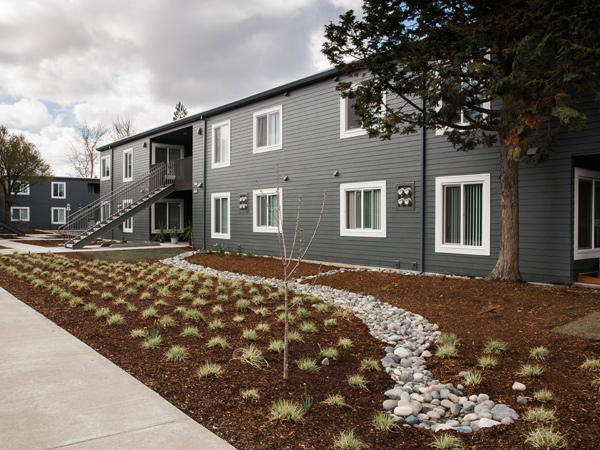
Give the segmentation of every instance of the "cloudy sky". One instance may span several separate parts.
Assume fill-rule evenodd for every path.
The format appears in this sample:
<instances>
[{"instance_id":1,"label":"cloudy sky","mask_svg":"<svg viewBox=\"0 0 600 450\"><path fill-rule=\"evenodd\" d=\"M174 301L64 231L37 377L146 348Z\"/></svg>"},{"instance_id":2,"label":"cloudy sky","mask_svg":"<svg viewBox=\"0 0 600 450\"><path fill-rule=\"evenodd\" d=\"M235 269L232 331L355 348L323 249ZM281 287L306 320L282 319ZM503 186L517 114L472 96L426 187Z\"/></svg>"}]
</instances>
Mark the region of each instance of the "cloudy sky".
<instances>
[{"instance_id":1,"label":"cloudy sky","mask_svg":"<svg viewBox=\"0 0 600 450\"><path fill-rule=\"evenodd\" d=\"M323 41L324 26L349 9L360 10L361 0L0 0L0 124L15 132L24 134L29 141L34 143L52 167L55 175L76 176L65 157L76 135L75 130L84 123L110 125L118 115L131 117L137 133L171 121L175 104L180 100L191 114L256 93L328 68L328 63L320 51Z\"/></svg>"}]
</instances>

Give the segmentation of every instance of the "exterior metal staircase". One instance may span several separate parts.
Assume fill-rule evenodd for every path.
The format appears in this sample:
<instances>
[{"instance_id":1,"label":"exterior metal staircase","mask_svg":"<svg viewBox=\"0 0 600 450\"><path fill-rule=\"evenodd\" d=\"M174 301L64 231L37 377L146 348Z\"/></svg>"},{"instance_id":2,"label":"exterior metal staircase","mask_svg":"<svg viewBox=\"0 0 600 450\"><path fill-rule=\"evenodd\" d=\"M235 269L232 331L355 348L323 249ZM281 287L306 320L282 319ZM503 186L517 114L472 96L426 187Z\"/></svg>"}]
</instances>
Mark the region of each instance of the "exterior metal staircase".
<instances>
[{"instance_id":1,"label":"exterior metal staircase","mask_svg":"<svg viewBox=\"0 0 600 450\"><path fill-rule=\"evenodd\" d=\"M0 228L4 228L9 231L17 235L18 236L24 236L25 234L23 231L18 228L13 226L8 223L1 220L0 221Z\"/></svg>"},{"instance_id":2,"label":"exterior metal staircase","mask_svg":"<svg viewBox=\"0 0 600 450\"><path fill-rule=\"evenodd\" d=\"M191 188L192 158L189 157L155 165L146 173L130 182L125 183L120 187L107 194L69 217L67 223L61 226L59 230L63 238L67 240L65 247L74 249L78 249L93 241L124 222L162 198L177 190L187 189Z\"/></svg>"}]
</instances>

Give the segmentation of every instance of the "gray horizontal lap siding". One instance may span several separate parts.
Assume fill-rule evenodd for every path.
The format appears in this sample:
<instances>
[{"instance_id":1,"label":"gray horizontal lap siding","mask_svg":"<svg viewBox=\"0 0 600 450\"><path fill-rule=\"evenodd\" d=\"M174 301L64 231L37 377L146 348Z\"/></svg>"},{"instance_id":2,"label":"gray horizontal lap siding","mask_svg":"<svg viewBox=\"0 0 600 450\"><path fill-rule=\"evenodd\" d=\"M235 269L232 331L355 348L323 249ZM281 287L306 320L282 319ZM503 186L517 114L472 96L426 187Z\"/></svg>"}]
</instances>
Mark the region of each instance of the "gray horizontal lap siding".
<instances>
[{"instance_id":1,"label":"gray horizontal lap siding","mask_svg":"<svg viewBox=\"0 0 600 450\"><path fill-rule=\"evenodd\" d=\"M393 267L395 260L399 260L402 268L412 268L413 262L418 261L418 246L419 208L396 209L396 183L415 182L416 198L420 195L419 170L420 139L418 135L397 138L383 142L363 136L340 139L340 102L333 80L291 91L289 96L279 96L211 118L207 123L208 170L207 175L207 236L211 246L219 242L235 252L241 244L241 250L261 254L278 255L279 249L276 233L253 233L253 210L255 206L251 193L258 188L256 182L264 189L275 188L276 167L279 163L280 185L283 192L284 226L288 247L292 242L299 195L302 199L300 228L304 229L304 240L308 241L318 218L324 189L327 193L325 212L315 241L306 257L315 260ZM387 238L340 236L340 183L387 180L386 204L387 208ZM252 154L253 113L266 108L283 104L282 150ZM231 238L227 240L211 238L211 193L231 192ZM212 140L211 124L231 119L231 167L212 169ZM243 193L249 193L249 208L246 213L239 210L239 195ZM333 171L339 171L339 177L333 177ZM282 181L286 175L290 181Z\"/></svg>"}]
</instances>

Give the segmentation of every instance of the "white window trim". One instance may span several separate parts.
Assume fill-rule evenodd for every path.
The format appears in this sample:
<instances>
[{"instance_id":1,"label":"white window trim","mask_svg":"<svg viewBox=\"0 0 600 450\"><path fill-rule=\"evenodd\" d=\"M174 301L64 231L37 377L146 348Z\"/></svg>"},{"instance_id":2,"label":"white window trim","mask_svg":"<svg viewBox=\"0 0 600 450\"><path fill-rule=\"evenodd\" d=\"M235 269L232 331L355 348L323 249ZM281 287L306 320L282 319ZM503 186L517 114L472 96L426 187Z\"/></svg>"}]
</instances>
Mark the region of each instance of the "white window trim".
<instances>
[{"instance_id":1,"label":"white window trim","mask_svg":"<svg viewBox=\"0 0 600 450\"><path fill-rule=\"evenodd\" d=\"M110 180L112 171L111 168L111 156L109 155L105 155L107 156L102 156L100 162L100 173L101 171L100 178L102 180ZM108 169L109 174L105 175L104 167L108 167L109 171ZM104 161L108 161L105 164Z\"/></svg>"},{"instance_id":2,"label":"white window trim","mask_svg":"<svg viewBox=\"0 0 600 450\"><path fill-rule=\"evenodd\" d=\"M133 180L133 148L130 148L123 151L123 182L128 182ZM126 155L130 155L131 159L131 175L130 177L126 177L126 159L127 161Z\"/></svg>"},{"instance_id":3,"label":"white window trim","mask_svg":"<svg viewBox=\"0 0 600 450\"><path fill-rule=\"evenodd\" d=\"M166 200L158 201L151 206L151 233L154 234L161 232L159 229L154 228L155 218L155 205L159 203L181 203L180 214L180 227L177 231L181 234L183 232L184 222L183 224L184 218L184 203L183 199L168 199ZM166 233L168 233L170 229L168 226L165 230Z\"/></svg>"},{"instance_id":4,"label":"white window trim","mask_svg":"<svg viewBox=\"0 0 600 450\"><path fill-rule=\"evenodd\" d=\"M231 120L226 120L212 125L212 134L211 132L212 140L212 156L211 160L213 169L217 168L228 167L230 166L231 142ZM228 138L229 146L226 157L223 162L216 162L215 159L216 154L215 151L215 143L216 145L215 137L216 129L224 126L228 126Z\"/></svg>"},{"instance_id":5,"label":"white window trim","mask_svg":"<svg viewBox=\"0 0 600 450\"><path fill-rule=\"evenodd\" d=\"M283 224L283 210L282 189L273 188L271 189L253 190L253 203L252 207L253 211L253 232L262 233L277 233L282 228ZM279 213L278 222L279 230L277 226L272 227L266 226L257 226L258 212L258 197L265 196L269 195L277 195L278 201L278 205Z\"/></svg>"},{"instance_id":6,"label":"white window trim","mask_svg":"<svg viewBox=\"0 0 600 450\"><path fill-rule=\"evenodd\" d=\"M66 182L52 182L51 185L51 198L56 199L66 199ZM64 187L63 191L64 195L62 196L55 196L54 193L54 186L56 185L60 185L61 183Z\"/></svg>"},{"instance_id":7,"label":"white window trim","mask_svg":"<svg viewBox=\"0 0 600 450\"><path fill-rule=\"evenodd\" d=\"M271 151L278 150L282 149L283 137L283 109L282 105L268 108L253 113L253 153L259 153ZM258 147L256 142L257 136L257 117L268 114L273 112L279 112L279 143L274 145Z\"/></svg>"},{"instance_id":8,"label":"white window trim","mask_svg":"<svg viewBox=\"0 0 600 450\"><path fill-rule=\"evenodd\" d=\"M30 184L26 182L18 182L20 183L19 190L17 193L16 191L16 195L30 195ZM26 188L24 191L20 191L25 187Z\"/></svg>"},{"instance_id":9,"label":"white window trim","mask_svg":"<svg viewBox=\"0 0 600 450\"><path fill-rule=\"evenodd\" d=\"M363 136L367 135L367 130L361 127L356 129L351 130L347 130L347 118L348 100L347 96L346 98L340 97L340 138L342 139L355 137L359 136ZM387 104L387 98L386 93L383 93L383 103L381 107L383 115L386 112L385 107L386 102Z\"/></svg>"},{"instance_id":10,"label":"white window trim","mask_svg":"<svg viewBox=\"0 0 600 450\"><path fill-rule=\"evenodd\" d=\"M10 217L11 221L16 222L29 222L30 220L30 207L23 207L17 206L19 207L11 207L10 213ZM13 218L13 212L15 209L22 210L26 210L27 212L27 218L25 219L19 219L17 220Z\"/></svg>"},{"instance_id":11,"label":"white window trim","mask_svg":"<svg viewBox=\"0 0 600 450\"><path fill-rule=\"evenodd\" d=\"M363 237L385 238L387 231L387 209L386 205L387 201L386 180L381 181L361 182L357 182L340 184L340 236ZM381 213L381 230L367 229L350 229L346 228L348 207L347 203L346 192L360 189L381 189L381 203L380 207Z\"/></svg>"},{"instance_id":12,"label":"white window trim","mask_svg":"<svg viewBox=\"0 0 600 450\"><path fill-rule=\"evenodd\" d=\"M58 207L52 207L51 210L51 223L54 224L65 224L66 222L66 208ZM63 221L54 221L54 211L56 210L62 210L63 212Z\"/></svg>"},{"instance_id":13,"label":"white window trim","mask_svg":"<svg viewBox=\"0 0 600 450\"><path fill-rule=\"evenodd\" d=\"M578 249L578 237L579 199L579 179L582 178L592 180L598 180L600 183L600 171L596 171L587 169L575 168L574 175L574 217L573 221L574 227L574 240L573 244L574 252L574 260L580 260L600 257L600 248L584 249Z\"/></svg>"},{"instance_id":14,"label":"white window trim","mask_svg":"<svg viewBox=\"0 0 600 450\"><path fill-rule=\"evenodd\" d=\"M133 232L133 216L123 222L123 232L129 232L129 233ZM122 207L124 208L133 203L133 199L126 199L122 200ZM130 227L126 226L128 222L130 223Z\"/></svg>"},{"instance_id":15,"label":"white window trim","mask_svg":"<svg viewBox=\"0 0 600 450\"><path fill-rule=\"evenodd\" d=\"M156 147L166 147L168 150L173 149L177 149L181 150L180 156L181 154L181 159L185 158L185 147L181 145L170 144L166 144L158 142L155 143L152 143L152 154L151 158L152 164L156 164L155 151ZM168 161L168 157L167 155L167 159Z\"/></svg>"},{"instance_id":16,"label":"white window trim","mask_svg":"<svg viewBox=\"0 0 600 450\"><path fill-rule=\"evenodd\" d=\"M435 183L436 188L435 207L435 252L456 254L490 256L490 235L491 193L490 173L486 174L479 174L465 175L441 177L437 177ZM482 183L482 246L470 246L459 244L444 244L444 186L448 185L469 184L475 183Z\"/></svg>"},{"instance_id":17,"label":"white window trim","mask_svg":"<svg viewBox=\"0 0 600 450\"><path fill-rule=\"evenodd\" d=\"M230 192L225 192L221 193L211 193L211 237L217 239L230 239L231 225L231 209ZM214 213L215 209L215 200L224 198L228 199L228 209L227 213L228 227L228 232L224 233L216 232L215 228L216 226L216 217Z\"/></svg>"}]
</instances>

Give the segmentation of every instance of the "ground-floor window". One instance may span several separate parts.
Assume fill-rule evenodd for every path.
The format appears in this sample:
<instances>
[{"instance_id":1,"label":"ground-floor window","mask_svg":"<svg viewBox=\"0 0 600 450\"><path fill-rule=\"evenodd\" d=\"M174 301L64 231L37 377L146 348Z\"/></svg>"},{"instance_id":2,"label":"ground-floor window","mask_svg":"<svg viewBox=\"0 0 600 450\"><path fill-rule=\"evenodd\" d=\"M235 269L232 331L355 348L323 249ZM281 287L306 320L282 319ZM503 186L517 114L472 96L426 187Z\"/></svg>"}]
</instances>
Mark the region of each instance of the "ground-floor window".
<instances>
[{"instance_id":1,"label":"ground-floor window","mask_svg":"<svg viewBox=\"0 0 600 450\"><path fill-rule=\"evenodd\" d=\"M253 232L264 232L277 233L279 225L280 227L283 221L282 200L282 192L280 187L279 190L275 189L271 189L253 190Z\"/></svg>"},{"instance_id":2,"label":"ground-floor window","mask_svg":"<svg viewBox=\"0 0 600 450\"><path fill-rule=\"evenodd\" d=\"M490 252L490 174L441 177L436 178L436 217L435 244L436 252L489 256Z\"/></svg>"},{"instance_id":3,"label":"ground-floor window","mask_svg":"<svg viewBox=\"0 0 600 450\"><path fill-rule=\"evenodd\" d=\"M211 237L215 238L226 239L230 239L230 193L215 193L211 194L212 211L211 220Z\"/></svg>"},{"instance_id":4,"label":"ground-floor window","mask_svg":"<svg viewBox=\"0 0 600 450\"><path fill-rule=\"evenodd\" d=\"M29 221L30 219L30 211L29 207L11 207L11 221Z\"/></svg>"},{"instance_id":5,"label":"ground-floor window","mask_svg":"<svg viewBox=\"0 0 600 450\"><path fill-rule=\"evenodd\" d=\"M581 259L592 258L600 256L600 172L584 169L575 168L575 222L574 231L575 237L574 241L575 245L574 254L574 259Z\"/></svg>"},{"instance_id":6,"label":"ground-floor window","mask_svg":"<svg viewBox=\"0 0 600 450\"><path fill-rule=\"evenodd\" d=\"M123 231L126 232L133 232L133 217L131 217L125 221L123 225ZM132 199L126 199L122 201L122 204L123 208L124 208L132 204Z\"/></svg>"},{"instance_id":7,"label":"ground-floor window","mask_svg":"<svg viewBox=\"0 0 600 450\"><path fill-rule=\"evenodd\" d=\"M111 211L110 202L103 202L101 206L101 221L103 221L109 217L110 217L111 213Z\"/></svg>"},{"instance_id":8,"label":"ground-floor window","mask_svg":"<svg viewBox=\"0 0 600 450\"><path fill-rule=\"evenodd\" d=\"M340 236L386 237L386 181L376 181L374 182L346 183L340 185Z\"/></svg>"},{"instance_id":9,"label":"ground-floor window","mask_svg":"<svg viewBox=\"0 0 600 450\"><path fill-rule=\"evenodd\" d=\"M151 210L152 220L152 233L158 233L161 231L167 231L175 227L179 232L183 232L183 200L179 199L170 199L157 202L153 205Z\"/></svg>"},{"instance_id":10,"label":"ground-floor window","mask_svg":"<svg viewBox=\"0 0 600 450\"><path fill-rule=\"evenodd\" d=\"M51 220L52 224L65 224L66 220L66 208L53 208L55 207L51 208Z\"/></svg>"}]
</instances>

